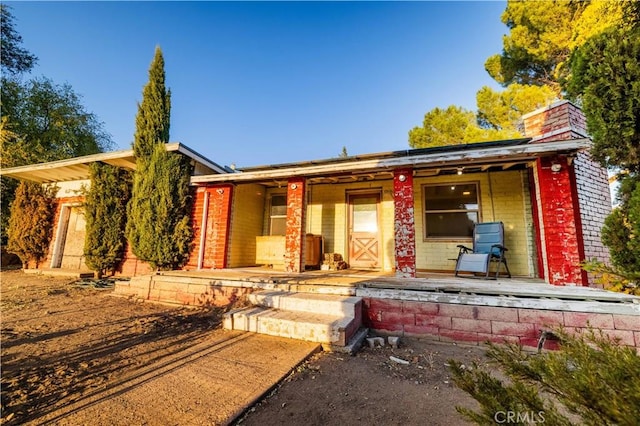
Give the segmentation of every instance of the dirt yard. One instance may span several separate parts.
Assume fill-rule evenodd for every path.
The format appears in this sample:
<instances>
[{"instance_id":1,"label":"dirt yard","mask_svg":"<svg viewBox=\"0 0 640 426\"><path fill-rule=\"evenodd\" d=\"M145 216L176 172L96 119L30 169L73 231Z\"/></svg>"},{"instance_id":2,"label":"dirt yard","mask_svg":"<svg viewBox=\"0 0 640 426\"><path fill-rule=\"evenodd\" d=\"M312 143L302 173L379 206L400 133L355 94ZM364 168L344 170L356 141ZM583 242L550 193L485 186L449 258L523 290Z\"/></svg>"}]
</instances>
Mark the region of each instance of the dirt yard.
<instances>
[{"instance_id":1,"label":"dirt yard","mask_svg":"<svg viewBox=\"0 0 640 426\"><path fill-rule=\"evenodd\" d=\"M42 424L42 418L52 418L57 412L98 389L106 388L162 359L175 358L225 331L220 329L221 311L179 308L132 301L110 295L111 290L79 285L68 279L28 276L19 271L1 272L1 375L2 425ZM400 348L364 348L355 355L319 353L300 366L267 397L236 420L235 424L250 425L300 424L318 425L357 423L383 425L438 425L465 424L455 410L456 404L474 408L476 402L452 385L446 364L451 357L467 364L484 361L482 348L429 342L417 339L402 339ZM105 413L98 419L91 417L88 410L83 419L82 411L73 417L82 424L101 425L121 424L121 412ZM203 404L207 404L207 390L200 381L197 385L185 379L171 392L202 395ZM146 392L129 392L120 396L131 409L146 402L137 399ZM166 424L167 413L157 412L154 418L148 418L139 424ZM201 418L172 424L213 424L226 423ZM394 362L390 356L409 361L409 366ZM212 410L216 410L215 401L210 401Z\"/></svg>"}]
</instances>

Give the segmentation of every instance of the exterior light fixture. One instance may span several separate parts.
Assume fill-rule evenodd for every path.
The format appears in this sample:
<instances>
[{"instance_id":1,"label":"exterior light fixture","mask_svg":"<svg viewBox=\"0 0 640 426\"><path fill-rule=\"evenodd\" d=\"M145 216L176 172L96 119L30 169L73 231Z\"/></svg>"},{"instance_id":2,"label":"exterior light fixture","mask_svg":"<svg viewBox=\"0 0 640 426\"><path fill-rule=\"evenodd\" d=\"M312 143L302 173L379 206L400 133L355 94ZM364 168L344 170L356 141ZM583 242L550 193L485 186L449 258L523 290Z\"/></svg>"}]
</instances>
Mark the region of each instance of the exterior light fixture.
<instances>
[{"instance_id":1,"label":"exterior light fixture","mask_svg":"<svg viewBox=\"0 0 640 426\"><path fill-rule=\"evenodd\" d=\"M553 163L551 166L551 168L552 172L557 173L557 172L561 171L562 167L561 164L557 163Z\"/></svg>"},{"instance_id":2,"label":"exterior light fixture","mask_svg":"<svg viewBox=\"0 0 640 426\"><path fill-rule=\"evenodd\" d=\"M405 182L407 178L404 174L400 174L398 177L399 181L401 182Z\"/></svg>"},{"instance_id":3,"label":"exterior light fixture","mask_svg":"<svg viewBox=\"0 0 640 426\"><path fill-rule=\"evenodd\" d=\"M291 185L291 189L295 190L296 188L297 190L297 183L296 185L295 183Z\"/></svg>"},{"instance_id":4,"label":"exterior light fixture","mask_svg":"<svg viewBox=\"0 0 640 426\"><path fill-rule=\"evenodd\" d=\"M459 167L458 169L457 167L457 175L462 175L463 173L463 167Z\"/></svg>"}]
</instances>

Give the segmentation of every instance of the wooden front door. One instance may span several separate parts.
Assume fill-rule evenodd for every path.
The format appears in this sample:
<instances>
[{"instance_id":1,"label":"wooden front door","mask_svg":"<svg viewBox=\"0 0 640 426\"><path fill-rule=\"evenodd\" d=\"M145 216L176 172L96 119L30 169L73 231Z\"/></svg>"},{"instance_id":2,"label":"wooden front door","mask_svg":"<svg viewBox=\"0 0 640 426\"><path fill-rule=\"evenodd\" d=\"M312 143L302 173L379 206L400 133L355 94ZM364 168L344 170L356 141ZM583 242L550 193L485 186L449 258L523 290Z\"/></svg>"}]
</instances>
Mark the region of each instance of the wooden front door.
<instances>
[{"instance_id":1,"label":"wooden front door","mask_svg":"<svg viewBox=\"0 0 640 426\"><path fill-rule=\"evenodd\" d=\"M351 194L348 196L349 212L349 225L348 229L349 251L349 266L355 268L379 268L381 251L380 247L379 218L379 211L380 193L368 193L366 194Z\"/></svg>"}]
</instances>

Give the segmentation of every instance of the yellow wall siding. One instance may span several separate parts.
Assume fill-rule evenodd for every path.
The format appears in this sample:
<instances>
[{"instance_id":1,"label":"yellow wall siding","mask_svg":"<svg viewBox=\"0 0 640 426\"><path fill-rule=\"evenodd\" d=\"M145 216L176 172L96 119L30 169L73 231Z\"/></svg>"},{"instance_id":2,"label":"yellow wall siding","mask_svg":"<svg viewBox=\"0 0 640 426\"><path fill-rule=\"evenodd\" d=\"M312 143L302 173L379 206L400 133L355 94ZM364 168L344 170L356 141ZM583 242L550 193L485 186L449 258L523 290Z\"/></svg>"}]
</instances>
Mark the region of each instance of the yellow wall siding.
<instances>
[{"instance_id":1,"label":"yellow wall siding","mask_svg":"<svg viewBox=\"0 0 640 426\"><path fill-rule=\"evenodd\" d=\"M535 249L530 197L528 190L527 170L498 172L440 176L414 179L414 205L416 232L416 263L419 270L442 270L453 271L458 252L457 244L472 246L472 239L425 240L424 235L424 219L423 186L431 184L479 183L480 221L502 221L505 226L505 244L508 248L507 257L512 275L535 276ZM325 253L333 252L342 254L348 262L347 222L348 218L347 193L354 191L379 191L381 195L380 218L381 233L382 269L388 271L393 270L395 265L393 184L392 180L343 184L309 184L307 193L306 232L323 236ZM282 189L270 188L265 191L266 195L261 206L256 208L262 215L259 219L261 229L257 235L268 235L268 200L272 193L283 193Z\"/></svg>"},{"instance_id":2,"label":"yellow wall siding","mask_svg":"<svg viewBox=\"0 0 640 426\"><path fill-rule=\"evenodd\" d=\"M381 196L380 214L381 240L381 269L389 271L394 269L394 217L392 180L386 181L367 182L348 184L331 184L311 185L308 192L307 223L307 232L322 235L324 240L324 253L332 252L342 254L348 263L347 223L348 219L347 193L353 191L366 191L379 192Z\"/></svg>"},{"instance_id":3,"label":"yellow wall siding","mask_svg":"<svg viewBox=\"0 0 640 426\"><path fill-rule=\"evenodd\" d=\"M252 184L241 184L235 187L233 201L229 252L228 267L254 266L256 262L256 236L262 235L265 199L265 189L262 185Z\"/></svg>"},{"instance_id":4,"label":"yellow wall siding","mask_svg":"<svg viewBox=\"0 0 640 426\"><path fill-rule=\"evenodd\" d=\"M419 178L414 179L414 199L415 203L417 268L433 270L454 270L458 250L457 245L461 244L472 247L472 239L448 239L444 240L424 239L424 217L423 186L429 184L479 183L480 217L481 222L502 221L505 227L505 245L508 249L507 258L512 274L517 275L532 276L534 272L530 261L532 245L530 212L526 208L529 196L527 186L523 185L523 175L526 171L506 171L502 172L480 173Z\"/></svg>"}]
</instances>

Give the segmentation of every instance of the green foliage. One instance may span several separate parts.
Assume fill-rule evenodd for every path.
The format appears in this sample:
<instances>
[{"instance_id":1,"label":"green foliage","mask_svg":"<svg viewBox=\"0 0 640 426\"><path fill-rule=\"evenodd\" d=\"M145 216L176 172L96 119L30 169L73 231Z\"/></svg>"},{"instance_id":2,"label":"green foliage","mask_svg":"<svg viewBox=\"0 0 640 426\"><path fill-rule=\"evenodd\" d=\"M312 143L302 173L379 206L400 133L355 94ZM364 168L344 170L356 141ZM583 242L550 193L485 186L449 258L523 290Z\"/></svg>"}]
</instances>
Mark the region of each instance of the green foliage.
<instances>
[{"instance_id":1,"label":"green foliage","mask_svg":"<svg viewBox=\"0 0 640 426\"><path fill-rule=\"evenodd\" d=\"M640 177L633 175L628 175L621 179L618 191L621 204L606 218L602 233L602 241L609 249L612 261L616 268L620 270L620 275L640 275Z\"/></svg>"},{"instance_id":2,"label":"green foliage","mask_svg":"<svg viewBox=\"0 0 640 426\"><path fill-rule=\"evenodd\" d=\"M131 185L131 172L111 165L100 163L91 163L90 168L91 187L86 194L84 206L86 225L84 252L86 265L101 275L109 271L113 272L121 261L123 257L126 245L125 232L127 203L130 197Z\"/></svg>"},{"instance_id":3,"label":"green foliage","mask_svg":"<svg viewBox=\"0 0 640 426\"><path fill-rule=\"evenodd\" d=\"M595 282L601 285L607 290L640 296L640 272L635 273L622 271L616 268L607 265L597 259L593 259L588 261L584 261L581 265L581 268L595 276Z\"/></svg>"},{"instance_id":4,"label":"green foliage","mask_svg":"<svg viewBox=\"0 0 640 426\"><path fill-rule=\"evenodd\" d=\"M165 87L164 61L160 49L156 48L155 55L149 70L149 81L143 91L143 100L139 105L136 121L136 130L133 148L136 154L137 168L134 177L131 199L128 206L128 220L126 228L126 234L132 250L137 257L150 263L153 267L161 269L172 269L182 266L188 259L191 248L192 231L190 219L191 204L190 185L191 166L188 158L176 153L168 153L164 145L169 140L170 93Z\"/></svg>"},{"instance_id":5,"label":"green foliage","mask_svg":"<svg viewBox=\"0 0 640 426\"><path fill-rule=\"evenodd\" d=\"M1 89L2 99L1 107L2 117L7 117L12 130L18 137L6 146L3 155L3 166L8 167L62 159L101 152L112 147L112 141L95 115L86 111L78 96L68 84L58 85L46 78L38 78L23 83L17 80L3 80Z\"/></svg>"},{"instance_id":6,"label":"green foliage","mask_svg":"<svg viewBox=\"0 0 640 426\"><path fill-rule=\"evenodd\" d=\"M528 2L509 0L501 21L509 28L510 33L503 37L503 50L501 54L491 56L485 63L486 70L497 82L506 86L515 83L530 85L547 86L560 95L560 82L571 71L567 63L572 51L590 38L620 24L622 19L622 2L612 2L608 0L596 0L589 2L576 1Z\"/></svg>"},{"instance_id":7,"label":"green foliage","mask_svg":"<svg viewBox=\"0 0 640 426\"><path fill-rule=\"evenodd\" d=\"M137 158L149 158L153 151L155 144L169 142L171 95L170 90L166 89L165 82L164 59L160 48L156 46L155 55L149 70L149 80L143 90L143 100L138 106L138 111L136 117L136 131L135 131L133 148Z\"/></svg>"},{"instance_id":8,"label":"green foliage","mask_svg":"<svg viewBox=\"0 0 640 426\"><path fill-rule=\"evenodd\" d=\"M154 268L165 269L173 269L184 265L191 250L192 234L190 219L191 198L189 188L191 166L187 158L179 154L167 152L163 144L156 144L150 160L139 164L139 168L135 173L131 200L128 206L127 238L135 255L151 264Z\"/></svg>"},{"instance_id":9,"label":"green foliage","mask_svg":"<svg viewBox=\"0 0 640 426\"><path fill-rule=\"evenodd\" d=\"M565 83L566 90L572 98L579 98L583 105L589 132L593 139L592 156L606 166L618 166L640 173L640 24L628 31L615 28L590 39L574 53L571 59L572 76Z\"/></svg>"},{"instance_id":10,"label":"green foliage","mask_svg":"<svg viewBox=\"0 0 640 426\"><path fill-rule=\"evenodd\" d=\"M32 54L21 46L22 42L22 38L15 28L14 22L14 18L10 10L11 8L5 4L0 4L0 49L2 53L0 56L1 68L3 74L18 74L30 71L37 61L37 57Z\"/></svg>"},{"instance_id":11,"label":"green foliage","mask_svg":"<svg viewBox=\"0 0 640 426\"><path fill-rule=\"evenodd\" d=\"M522 127L522 116L537 109L545 106L552 102L557 96L555 92L548 86L540 86L524 85L515 83L510 85L502 92L497 92L486 86L482 88L476 94L478 110L477 115L479 123L486 128L492 128L498 130L511 130L515 131ZM520 137L519 132L513 136Z\"/></svg>"},{"instance_id":12,"label":"green foliage","mask_svg":"<svg viewBox=\"0 0 640 426\"><path fill-rule=\"evenodd\" d=\"M25 82L3 78L0 89L2 101L0 105L2 120L1 136L2 152L0 159L0 166L4 168L63 159L100 152L110 148L112 144L110 137L104 130L103 123L99 122L95 115L87 112L80 102L80 98L69 85L57 85L47 78L36 79ZM3 239L9 215L8 209L14 198L17 182L13 179L1 177L2 213L1 219Z\"/></svg>"},{"instance_id":13,"label":"green foliage","mask_svg":"<svg viewBox=\"0 0 640 426\"><path fill-rule=\"evenodd\" d=\"M40 184L29 182L20 182L17 188L15 199L11 206L8 230L8 241L7 250L18 255L27 268L32 261L37 267L47 254L52 233L53 219L53 189L46 189Z\"/></svg>"},{"instance_id":14,"label":"green foliage","mask_svg":"<svg viewBox=\"0 0 640 426\"><path fill-rule=\"evenodd\" d=\"M435 108L425 114L422 127L414 127L409 133L409 145L414 148L432 147L454 145L495 140L515 138L520 137L520 133L512 129L492 129L479 126L474 113L463 108L452 105L445 109Z\"/></svg>"},{"instance_id":15,"label":"green foliage","mask_svg":"<svg viewBox=\"0 0 640 426\"><path fill-rule=\"evenodd\" d=\"M409 135L409 144L413 147L445 145L455 143L507 139L522 137L520 119L522 115L546 105L556 98L562 98L561 83L571 71L569 60L572 51L583 44L590 38L613 28L620 28L624 23L623 17L625 8L630 9L637 6L628 6L623 2L613 2L608 0L535 2L525 2L518 0L509 0L501 19L511 32L503 38L503 53L489 57L485 64L486 70L497 82L506 87L505 91L499 93L485 87L477 92L477 114L473 121L468 115L469 111L452 111L455 116L447 117L437 108L427 113L424 126L414 128ZM461 108L449 106L448 110Z\"/></svg>"},{"instance_id":16,"label":"green foliage","mask_svg":"<svg viewBox=\"0 0 640 426\"><path fill-rule=\"evenodd\" d=\"M572 335L557 329L562 345L559 351L544 351L538 355L525 352L521 346L513 344L503 345L489 344L487 355L491 362L508 378L506 383L478 364L469 369L453 359L449 361L454 383L480 403L479 412L456 406L459 412L468 419L480 425L493 425L503 418L501 414L510 412L525 416L528 412L529 418L541 423L556 425L637 425L637 414L640 409L640 357L633 348L621 345L603 334L590 330Z\"/></svg>"}]
</instances>

